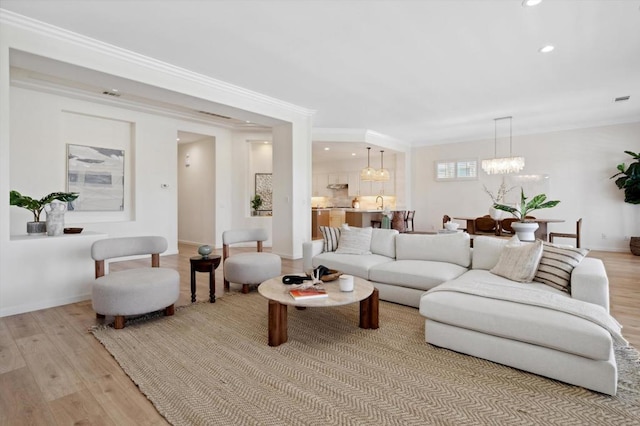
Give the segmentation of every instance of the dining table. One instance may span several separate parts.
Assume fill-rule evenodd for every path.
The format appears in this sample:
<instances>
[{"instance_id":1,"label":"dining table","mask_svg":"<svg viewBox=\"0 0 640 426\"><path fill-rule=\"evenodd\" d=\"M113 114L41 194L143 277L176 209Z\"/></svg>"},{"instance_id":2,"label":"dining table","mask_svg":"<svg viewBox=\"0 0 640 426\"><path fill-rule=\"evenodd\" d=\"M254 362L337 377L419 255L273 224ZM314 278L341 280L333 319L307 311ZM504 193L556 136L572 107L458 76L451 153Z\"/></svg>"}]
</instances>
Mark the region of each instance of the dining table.
<instances>
[{"instance_id":1,"label":"dining table","mask_svg":"<svg viewBox=\"0 0 640 426\"><path fill-rule=\"evenodd\" d=\"M536 239L540 239L543 241L548 241L548 223L562 223L566 221L563 219L530 218L526 220L540 224L538 228L535 232ZM454 220L461 220L466 221L466 228L468 233L473 235L482 234L477 231L475 226L475 222L480 216L471 217L463 216L459 216L457 217L453 217ZM502 220L506 218L496 220L495 235L498 236L502 236L506 235L502 228Z\"/></svg>"}]
</instances>

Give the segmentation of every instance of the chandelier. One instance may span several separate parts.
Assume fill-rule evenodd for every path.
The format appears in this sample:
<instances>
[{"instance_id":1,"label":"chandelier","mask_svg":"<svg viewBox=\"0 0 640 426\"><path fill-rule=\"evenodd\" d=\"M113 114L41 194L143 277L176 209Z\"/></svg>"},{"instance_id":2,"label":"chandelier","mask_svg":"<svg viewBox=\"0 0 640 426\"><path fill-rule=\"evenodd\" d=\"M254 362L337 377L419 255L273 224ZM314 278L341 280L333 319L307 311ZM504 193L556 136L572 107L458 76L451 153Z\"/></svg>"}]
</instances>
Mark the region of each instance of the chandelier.
<instances>
[{"instance_id":1,"label":"chandelier","mask_svg":"<svg viewBox=\"0 0 640 426\"><path fill-rule=\"evenodd\" d=\"M482 168L488 175L497 174L506 174L519 172L524 168L525 164L524 157L512 157L512 117L508 116L494 119L494 158L488 159L482 161ZM506 119L509 119L510 133L509 137L510 145L510 152L508 157L497 158L497 121Z\"/></svg>"},{"instance_id":2,"label":"chandelier","mask_svg":"<svg viewBox=\"0 0 640 426\"><path fill-rule=\"evenodd\" d=\"M363 181L373 181L375 180L376 170L370 167L370 151L371 147L367 147L368 152L368 156L367 167L362 169L360 173L360 180Z\"/></svg>"},{"instance_id":3,"label":"chandelier","mask_svg":"<svg viewBox=\"0 0 640 426\"><path fill-rule=\"evenodd\" d=\"M389 181L390 179L390 174L388 170L384 168L383 161L383 156L384 150L381 150L381 168L375 171L374 180L377 181Z\"/></svg>"}]
</instances>

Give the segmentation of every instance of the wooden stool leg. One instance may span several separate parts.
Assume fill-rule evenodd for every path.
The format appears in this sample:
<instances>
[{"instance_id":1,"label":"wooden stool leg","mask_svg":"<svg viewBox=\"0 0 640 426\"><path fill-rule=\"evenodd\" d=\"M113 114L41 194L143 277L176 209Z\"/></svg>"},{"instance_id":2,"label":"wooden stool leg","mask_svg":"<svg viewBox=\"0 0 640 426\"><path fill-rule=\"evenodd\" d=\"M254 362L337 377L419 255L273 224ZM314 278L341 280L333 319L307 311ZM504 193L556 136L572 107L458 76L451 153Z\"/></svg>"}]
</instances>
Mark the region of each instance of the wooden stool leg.
<instances>
[{"instance_id":1,"label":"wooden stool leg","mask_svg":"<svg viewBox=\"0 0 640 426\"><path fill-rule=\"evenodd\" d=\"M105 319L106 316L102 314L98 313L96 313L96 318L99 319Z\"/></svg>"},{"instance_id":2,"label":"wooden stool leg","mask_svg":"<svg viewBox=\"0 0 640 426\"><path fill-rule=\"evenodd\" d=\"M249 285L247 284L243 284L242 287L242 293L244 294L248 294L249 292Z\"/></svg>"},{"instance_id":3,"label":"wooden stool leg","mask_svg":"<svg viewBox=\"0 0 640 426\"><path fill-rule=\"evenodd\" d=\"M287 305L280 304L279 302L273 300L269 300L268 309L268 342L269 346L278 346L288 340L287 325Z\"/></svg>"},{"instance_id":4,"label":"wooden stool leg","mask_svg":"<svg viewBox=\"0 0 640 426\"><path fill-rule=\"evenodd\" d=\"M165 308L164 313L165 316L170 316L174 315L175 311L175 308L174 304L171 305Z\"/></svg>"},{"instance_id":5,"label":"wooden stool leg","mask_svg":"<svg viewBox=\"0 0 640 426\"><path fill-rule=\"evenodd\" d=\"M224 281L224 289L225 291L229 291L230 287L229 281L225 278Z\"/></svg>"},{"instance_id":6,"label":"wooden stool leg","mask_svg":"<svg viewBox=\"0 0 640 426\"><path fill-rule=\"evenodd\" d=\"M117 329L123 329L125 325L125 317L121 315L116 315L118 316L115 316L114 328Z\"/></svg>"}]
</instances>

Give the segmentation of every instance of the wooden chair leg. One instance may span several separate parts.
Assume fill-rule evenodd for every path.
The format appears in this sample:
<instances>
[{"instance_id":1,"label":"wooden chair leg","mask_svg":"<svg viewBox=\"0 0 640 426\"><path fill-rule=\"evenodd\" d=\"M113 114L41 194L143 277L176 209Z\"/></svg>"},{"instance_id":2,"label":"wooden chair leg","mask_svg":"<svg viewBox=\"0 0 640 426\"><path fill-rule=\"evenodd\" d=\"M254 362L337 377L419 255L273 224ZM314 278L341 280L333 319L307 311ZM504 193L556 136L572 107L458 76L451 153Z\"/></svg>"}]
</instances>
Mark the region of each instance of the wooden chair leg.
<instances>
[{"instance_id":1,"label":"wooden chair leg","mask_svg":"<svg viewBox=\"0 0 640 426\"><path fill-rule=\"evenodd\" d=\"M224 289L225 291L229 291L230 286L229 282L225 277L224 282Z\"/></svg>"},{"instance_id":2,"label":"wooden chair leg","mask_svg":"<svg viewBox=\"0 0 640 426\"><path fill-rule=\"evenodd\" d=\"M242 287L242 293L244 294L248 294L249 292L249 285L247 284L243 284Z\"/></svg>"},{"instance_id":3,"label":"wooden chair leg","mask_svg":"<svg viewBox=\"0 0 640 426\"><path fill-rule=\"evenodd\" d=\"M166 316L170 316L174 315L175 311L175 305L173 304L164 309L164 315Z\"/></svg>"},{"instance_id":4,"label":"wooden chair leg","mask_svg":"<svg viewBox=\"0 0 640 426\"><path fill-rule=\"evenodd\" d=\"M96 318L99 319L105 319L106 316L102 314L98 313L96 313Z\"/></svg>"},{"instance_id":5,"label":"wooden chair leg","mask_svg":"<svg viewBox=\"0 0 640 426\"><path fill-rule=\"evenodd\" d=\"M125 326L125 317L121 315L116 315L118 316L115 316L114 328L117 329L123 329Z\"/></svg>"}]
</instances>

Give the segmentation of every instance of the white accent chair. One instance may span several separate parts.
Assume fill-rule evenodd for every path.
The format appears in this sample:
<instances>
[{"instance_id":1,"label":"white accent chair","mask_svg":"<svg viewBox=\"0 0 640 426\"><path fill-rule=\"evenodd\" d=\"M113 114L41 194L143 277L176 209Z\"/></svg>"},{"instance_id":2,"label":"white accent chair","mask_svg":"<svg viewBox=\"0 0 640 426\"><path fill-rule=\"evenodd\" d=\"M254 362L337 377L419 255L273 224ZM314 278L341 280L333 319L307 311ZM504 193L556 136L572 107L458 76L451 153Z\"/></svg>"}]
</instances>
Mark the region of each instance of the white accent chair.
<instances>
[{"instance_id":1,"label":"white accent chair","mask_svg":"<svg viewBox=\"0 0 640 426\"><path fill-rule=\"evenodd\" d=\"M139 315L164 309L165 316L174 315L174 304L179 299L180 279L179 273L175 270L159 267L159 254L167 250L168 245L165 238L154 236L110 238L97 241L92 245L91 254L95 262L95 273L96 279L93 284L92 293L92 305L98 319L108 315L115 317L114 329L123 329L125 324L125 316ZM105 275L105 260L127 256L151 254L151 267L135 268L110 273Z\"/></svg>"},{"instance_id":2,"label":"white accent chair","mask_svg":"<svg viewBox=\"0 0 640 426\"><path fill-rule=\"evenodd\" d=\"M249 293L249 285L258 285L267 280L281 274L281 258L275 254L263 252L263 242L267 240L268 236L266 230L262 229L243 229L239 230L228 230L223 232L223 260L224 286L225 290L229 290L229 282L242 284L242 293ZM243 243L256 242L256 252L239 253L230 257L230 246L233 244Z\"/></svg>"}]
</instances>

